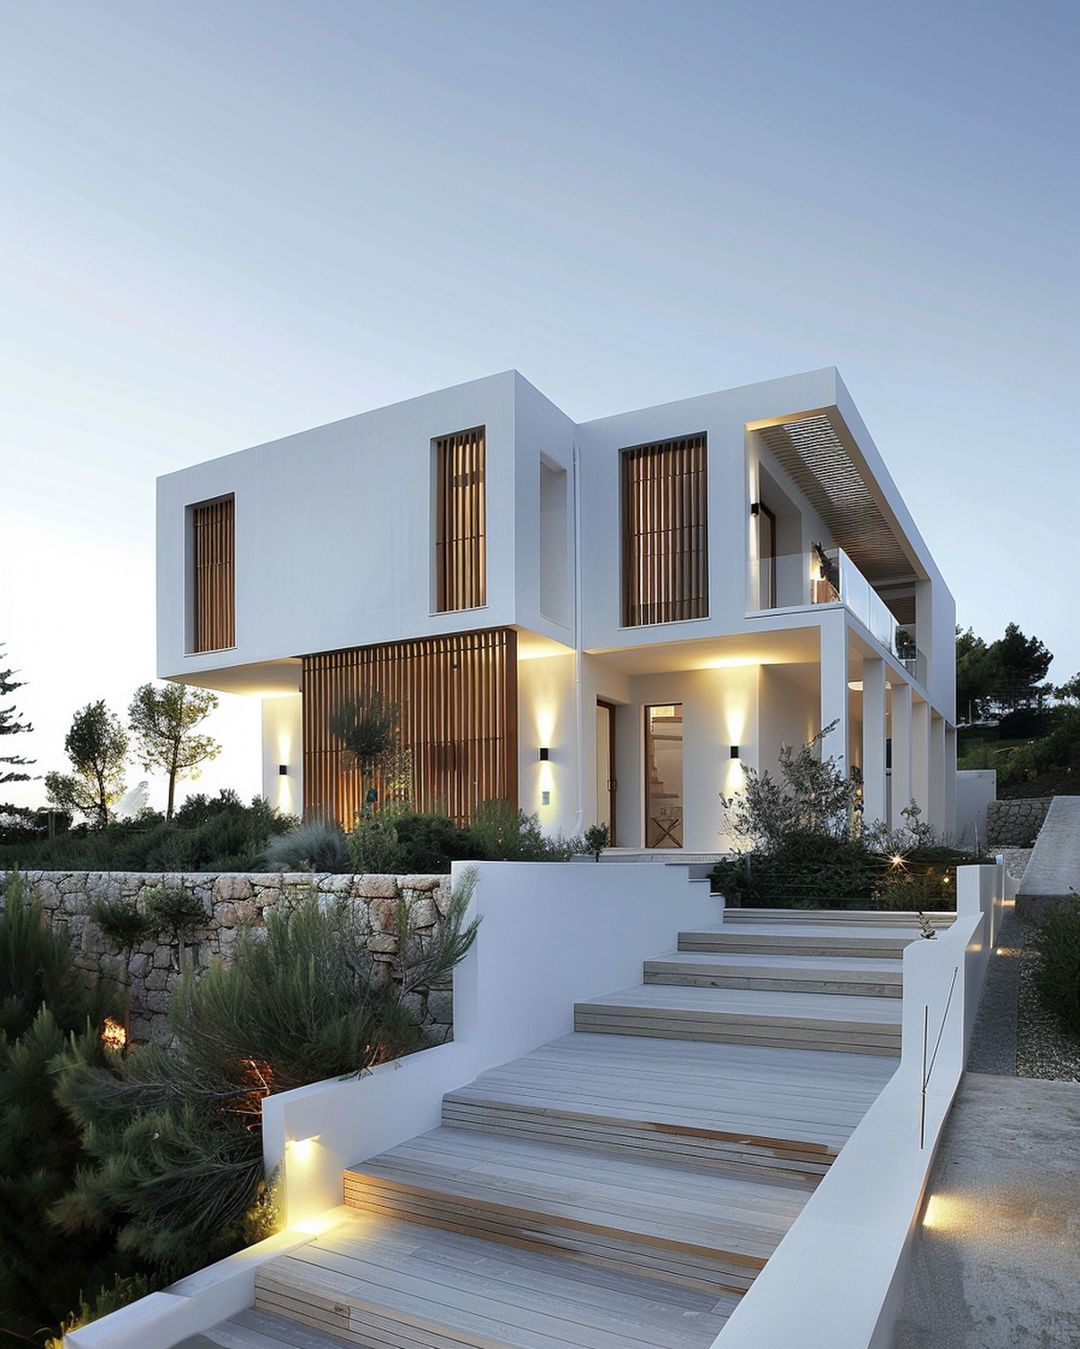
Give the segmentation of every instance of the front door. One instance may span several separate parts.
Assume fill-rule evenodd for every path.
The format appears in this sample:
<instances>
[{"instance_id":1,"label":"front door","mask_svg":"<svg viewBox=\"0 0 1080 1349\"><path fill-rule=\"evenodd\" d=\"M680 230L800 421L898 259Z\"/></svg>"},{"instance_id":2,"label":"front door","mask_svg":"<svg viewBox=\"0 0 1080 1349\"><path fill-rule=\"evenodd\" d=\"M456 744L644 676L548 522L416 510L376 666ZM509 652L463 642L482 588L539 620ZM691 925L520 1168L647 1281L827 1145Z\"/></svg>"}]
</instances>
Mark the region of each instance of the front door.
<instances>
[{"instance_id":1,"label":"front door","mask_svg":"<svg viewBox=\"0 0 1080 1349\"><path fill-rule=\"evenodd\" d=\"M615 772L615 729L616 705L598 699L596 711L596 816L598 824L606 825L608 829L609 846L616 846L616 794L617 784Z\"/></svg>"},{"instance_id":2,"label":"front door","mask_svg":"<svg viewBox=\"0 0 1080 1349\"><path fill-rule=\"evenodd\" d=\"M648 848L678 849L683 846L683 712L681 704L649 706L645 707L645 843Z\"/></svg>"}]
</instances>

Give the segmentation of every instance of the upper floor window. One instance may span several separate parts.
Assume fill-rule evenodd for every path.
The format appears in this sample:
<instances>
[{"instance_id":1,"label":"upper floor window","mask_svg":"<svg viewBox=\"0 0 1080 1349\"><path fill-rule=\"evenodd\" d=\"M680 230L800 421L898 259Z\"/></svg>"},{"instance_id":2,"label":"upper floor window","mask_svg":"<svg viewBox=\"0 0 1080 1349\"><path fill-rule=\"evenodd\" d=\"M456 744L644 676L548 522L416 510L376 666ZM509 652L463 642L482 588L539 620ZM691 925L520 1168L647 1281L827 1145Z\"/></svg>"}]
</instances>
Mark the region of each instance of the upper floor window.
<instances>
[{"instance_id":1,"label":"upper floor window","mask_svg":"<svg viewBox=\"0 0 1080 1349\"><path fill-rule=\"evenodd\" d=\"M707 438L705 433L623 450L621 457L622 536L622 625L637 626L705 617L708 612L707 461Z\"/></svg>"},{"instance_id":2,"label":"upper floor window","mask_svg":"<svg viewBox=\"0 0 1080 1349\"><path fill-rule=\"evenodd\" d=\"M478 427L436 439L434 444L435 474L435 610L443 612L476 608L486 604L486 542L485 427Z\"/></svg>"},{"instance_id":3,"label":"upper floor window","mask_svg":"<svg viewBox=\"0 0 1080 1349\"><path fill-rule=\"evenodd\" d=\"M234 560L235 530L235 498L229 496L191 506L191 651L197 653L226 649L235 646L235 583Z\"/></svg>"}]
</instances>

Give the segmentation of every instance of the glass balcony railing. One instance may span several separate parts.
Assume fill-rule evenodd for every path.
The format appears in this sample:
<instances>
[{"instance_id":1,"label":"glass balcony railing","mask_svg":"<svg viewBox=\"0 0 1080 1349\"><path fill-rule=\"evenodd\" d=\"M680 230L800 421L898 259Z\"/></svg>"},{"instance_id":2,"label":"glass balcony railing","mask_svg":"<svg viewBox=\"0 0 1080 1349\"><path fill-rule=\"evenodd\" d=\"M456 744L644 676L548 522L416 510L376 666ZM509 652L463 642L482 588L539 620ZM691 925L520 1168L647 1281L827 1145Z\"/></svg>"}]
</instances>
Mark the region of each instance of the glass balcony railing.
<instances>
[{"instance_id":1,"label":"glass balcony railing","mask_svg":"<svg viewBox=\"0 0 1080 1349\"><path fill-rule=\"evenodd\" d=\"M926 684L926 657L917 649L912 631L898 622L892 612L844 551L838 548L822 549L815 547L811 552L749 560L747 612L840 603L847 607L883 647L894 655L920 684Z\"/></svg>"}]
</instances>

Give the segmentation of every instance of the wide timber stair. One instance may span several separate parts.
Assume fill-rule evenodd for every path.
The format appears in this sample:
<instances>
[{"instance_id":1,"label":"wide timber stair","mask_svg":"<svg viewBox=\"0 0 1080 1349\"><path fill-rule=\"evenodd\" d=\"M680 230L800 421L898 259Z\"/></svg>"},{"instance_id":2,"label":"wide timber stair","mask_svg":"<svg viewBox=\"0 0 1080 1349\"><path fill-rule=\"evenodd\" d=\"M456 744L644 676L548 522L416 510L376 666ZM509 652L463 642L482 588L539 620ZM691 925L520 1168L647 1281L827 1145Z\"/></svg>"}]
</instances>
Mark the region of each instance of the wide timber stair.
<instances>
[{"instance_id":1,"label":"wide timber stair","mask_svg":"<svg viewBox=\"0 0 1080 1349\"><path fill-rule=\"evenodd\" d=\"M282 1345L329 1349L342 1344L420 1349L569 1349L707 1349L896 1067L900 1044L902 951L920 933L908 916L735 911L713 931L678 934L678 951L645 961L642 984L577 1003L574 1031L445 1095L441 1126L348 1169L342 1178L345 1203L324 1235L257 1268L255 1308L189 1342L269 1349Z\"/></svg>"}]
</instances>

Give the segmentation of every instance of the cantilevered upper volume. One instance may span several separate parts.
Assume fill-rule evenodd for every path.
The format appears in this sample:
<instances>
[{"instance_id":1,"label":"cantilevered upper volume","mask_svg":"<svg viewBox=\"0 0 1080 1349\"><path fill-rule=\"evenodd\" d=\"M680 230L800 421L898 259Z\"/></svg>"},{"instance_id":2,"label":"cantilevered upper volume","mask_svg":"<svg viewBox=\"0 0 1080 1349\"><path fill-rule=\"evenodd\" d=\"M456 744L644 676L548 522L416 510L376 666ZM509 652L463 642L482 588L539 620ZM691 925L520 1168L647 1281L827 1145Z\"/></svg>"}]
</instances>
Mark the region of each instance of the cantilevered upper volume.
<instances>
[{"instance_id":1,"label":"cantilevered upper volume","mask_svg":"<svg viewBox=\"0 0 1080 1349\"><path fill-rule=\"evenodd\" d=\"M745 765L769 768L781 750L835 721L824 748L861 776L865 816L894 821L913 798L939 828L951 829L955 818L954 601L837 372L828 368L576 424L514 370L371 411L165 476L158 483L158 660L161 676L264 698L264 786L275 805L352 818L358 785L329 730L329 715L343 699L375 688L397 704L402 748L410 751L413 803L467 818L485 798L514 800L554 831L605 821L619 847L717 851L727 843L720 795L737 786Z\"/></svg>"}]
</instances>

